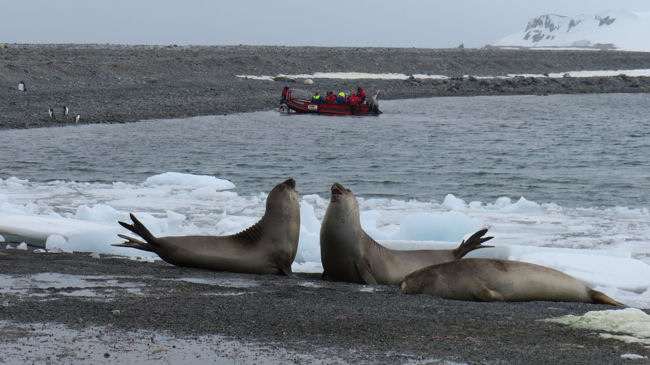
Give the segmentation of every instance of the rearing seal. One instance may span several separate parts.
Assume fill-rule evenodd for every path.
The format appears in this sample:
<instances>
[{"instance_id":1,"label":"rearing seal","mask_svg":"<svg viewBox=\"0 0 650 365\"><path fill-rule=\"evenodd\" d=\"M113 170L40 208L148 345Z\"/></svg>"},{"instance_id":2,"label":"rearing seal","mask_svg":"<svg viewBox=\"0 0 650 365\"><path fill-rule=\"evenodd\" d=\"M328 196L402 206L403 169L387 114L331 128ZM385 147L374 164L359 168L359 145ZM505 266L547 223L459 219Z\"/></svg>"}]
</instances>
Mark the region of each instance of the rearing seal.
<instances>
[{"instance_id":1,"label":"rearing seal","mask_svg":"<svg viewBox=\"0 0 650 365\"><path fill-rule=\"evenodd\" d=\"M360 224L359 209L358 203L354 194L339 183L334 183L331 188L331 199L321 226L320 237L321 259L324 270L323 277L335 281L342 281L366 284L399 284L406 275L416 270L427 266L459 259L472 250L485 247L482 243L494 237L483 237L488 229L480 230L472 235L467 241L463 241L458 248L451 250L415 250L405 251L389 249L379 244L364 231Z\"/></svg>"},{"instance_id":2,"label":"rearing seal","mask_svg":"<svg viewBox=\"0 0 650 365\"><path fill-rule=\"evenodd\" d=\"M119 236L128 241L112 246L129 247L154 252L167 262L179 266L202 268L212 270L259 274L283 274L288 276L292 274L291 267L296 255L298 245L300 225L300 209L294 179L289 179L273 187L266 200L266 210L263 216L256 224L237 234L226 236L178 236L156 237L131 213L132 224L119 221L119 224L143 238L145 242L119 233Z\"/></svg>"}]
</instances>

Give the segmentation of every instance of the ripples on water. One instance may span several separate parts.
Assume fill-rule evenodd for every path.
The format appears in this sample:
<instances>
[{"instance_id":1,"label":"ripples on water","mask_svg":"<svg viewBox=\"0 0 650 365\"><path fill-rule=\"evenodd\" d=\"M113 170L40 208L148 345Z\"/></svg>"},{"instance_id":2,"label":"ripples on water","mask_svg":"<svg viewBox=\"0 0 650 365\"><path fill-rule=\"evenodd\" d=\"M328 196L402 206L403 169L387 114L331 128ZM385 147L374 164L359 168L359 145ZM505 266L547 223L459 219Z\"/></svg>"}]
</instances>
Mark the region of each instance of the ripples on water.
<instances>
[{"instance_id":1,"label":"ripples on water","mask_svg":"<svg viewBox=\"0 0 650 365\"><path fill-rule=\"evenodd\" d=\"M267 191L275 184L290 176L296 178L301 193L327 196L331 183L339 181L361 196L441 201L448 192L468 201L490 202L503 195L516 199L521 196L539 203L553 202L566 206L648 206L650 187L650 96L646 94L579 95L479 97L453 97L381 102L385 113L378 117L332 117L309 115L284 115L275 111L110 125L105 124L24 130L0 131L2 178L11 176L38 181L63 180L98 182L142 182L146 177L168 171L212 175L233 181L241 194Z\"/></svg>"}]
</instances>

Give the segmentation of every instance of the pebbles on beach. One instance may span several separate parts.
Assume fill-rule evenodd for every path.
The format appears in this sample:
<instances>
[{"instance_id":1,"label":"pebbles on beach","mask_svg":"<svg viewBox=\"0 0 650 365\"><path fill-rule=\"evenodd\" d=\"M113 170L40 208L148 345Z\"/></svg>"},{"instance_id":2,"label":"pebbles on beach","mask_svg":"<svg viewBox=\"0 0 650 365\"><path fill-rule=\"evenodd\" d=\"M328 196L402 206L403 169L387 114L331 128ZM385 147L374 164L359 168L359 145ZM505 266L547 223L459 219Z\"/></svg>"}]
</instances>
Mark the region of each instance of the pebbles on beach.
<instances>
[{"instance_id":1,"label":"pebbles on beach","mask_svg":"<svg viewBox=\"0 0 650 365\"><path fill-rule=\"evenodd\" d=\"M481 79L476 76L501 76L509 74L535 74L587 70L622 70L650 68L650 53L610 51L560 51L473 49L353 48L246 46L220 46L206 47L90 45L12 45L0 51L0 128L23 128L74 123L76 114L84 116L78 121L84 123L127 122L147 119L222 114L272 109L278 106L280 91L286 81L317 91L340 89L353 91L360 83L369 91L381 89L381 97L390 99L441 96L613 92L650 92L650 78L614 77L572 78L553 79L529 77L509 79ZM289 80L268 81L240 78L235 75L311 74L316 72L357 72L444 75L450 79L363 80L311 79L314 83L305 85L305 80ZM65 116L57 108L53 119L42 112L55 105L67 105L71 115ZM14 86L22 79L29 88L22 93Z\"/></svg>"}]
</instances>

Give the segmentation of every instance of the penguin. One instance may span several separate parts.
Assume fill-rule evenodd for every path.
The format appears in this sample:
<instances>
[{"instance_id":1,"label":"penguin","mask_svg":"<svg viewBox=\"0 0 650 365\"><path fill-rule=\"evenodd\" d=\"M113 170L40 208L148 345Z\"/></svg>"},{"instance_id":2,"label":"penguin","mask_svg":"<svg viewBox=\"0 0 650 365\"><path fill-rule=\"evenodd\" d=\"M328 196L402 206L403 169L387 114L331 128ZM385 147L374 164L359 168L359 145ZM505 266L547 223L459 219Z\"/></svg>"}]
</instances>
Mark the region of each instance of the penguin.
<instances>
[{"instance_id":1,"label":"penguin","mask_svg":"<svg viewBox=\"0 0 650 365\"><path fill-rule=\"evenodd\" d=\"M75 118L75 123L78 123L80 118L80 114L77 114Z\"/></svg>"},{"instance_id":2,"label":"penguin","mask_svg":"<svg viewBox=\"0 0 650 365\"><path fill-rule=\"evenodd\" d=\"M63 107L63 114L64 116L68 116L69 114L69 109L65 104Z\"/></svg>"},{"instance_id":3,"label":"penguin","mask_svg":"<svg viewBox=\"0 0 650 365\"><path fill-rule=\"evenodd\" d=\"M49 114L50 119L54 120L54 113L52 107L49 107L48 112L48 116Z\"/></svg>"}]
</instances>

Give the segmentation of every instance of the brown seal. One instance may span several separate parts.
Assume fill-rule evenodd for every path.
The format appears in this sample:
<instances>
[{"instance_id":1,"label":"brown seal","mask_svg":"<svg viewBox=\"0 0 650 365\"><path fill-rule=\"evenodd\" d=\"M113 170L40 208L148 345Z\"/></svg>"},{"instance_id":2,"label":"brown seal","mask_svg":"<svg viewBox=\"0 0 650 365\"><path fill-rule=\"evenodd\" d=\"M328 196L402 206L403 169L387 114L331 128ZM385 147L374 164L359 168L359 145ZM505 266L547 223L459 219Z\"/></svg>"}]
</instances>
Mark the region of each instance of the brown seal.
<instances>
[{"instance_id":1,"label":"brown seal","mask_svg":"<svg viewBox=\"0 0 650 365\"><path fill-rule=\"evenodd\" d=\"M144 225L131 213L133 224L118 222L124 227L143 238L145 242L125 235L118 235L128 241L113 246L136 248L157 253L163 260L178 266L194 267L212 270L259 274L279 274L292 275L291 267L297 251L300 226L300 209L294 179L289 179L275 186L269 194L266 201L266 210L263 216L256 224L237 234L226 236L180 236L154 237Z\"/></svg>"},{"instance_id":2,"label":"brown seal","mask_svg":"<svg viewBox=\"0 0 650 365\"><path fill-rule=\"evenodd\" d=\"M451 262L426 267L407 275L400 285L402 292L408 294L420 293L429 294L449 299L476 301L552 301L597 303L624 306L601 292L591 289L575 278L556 270L539 265L524 262L505 260L468 258Z\"/></svg>"},{"instance_id":3,"label":"brown seal","mask_svg":"<svg viewBox=\"0 0 650 365\"><path fill-rule=\"evenodd\" d=\"M488 230L484 229L477 232L466 241L462 242L459 247L453 250L415 250L405 251L388 249L375 241L363 230L360 223L358 203L354 194L339 183L334 183L331 188L331 199L321 226L320 237L321 259L324 270L323 277L330 280L370 284L399 284L406 275L418 269L431 265L459 259L472 250L489 246L480 245L493 237L482 237Z\"/></svg>"}]
</instances>

